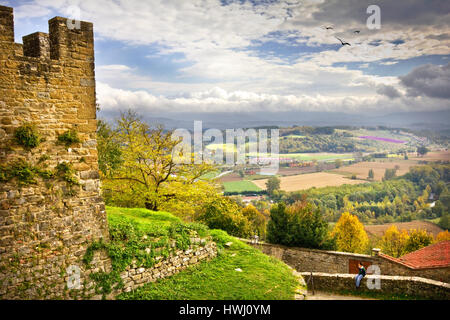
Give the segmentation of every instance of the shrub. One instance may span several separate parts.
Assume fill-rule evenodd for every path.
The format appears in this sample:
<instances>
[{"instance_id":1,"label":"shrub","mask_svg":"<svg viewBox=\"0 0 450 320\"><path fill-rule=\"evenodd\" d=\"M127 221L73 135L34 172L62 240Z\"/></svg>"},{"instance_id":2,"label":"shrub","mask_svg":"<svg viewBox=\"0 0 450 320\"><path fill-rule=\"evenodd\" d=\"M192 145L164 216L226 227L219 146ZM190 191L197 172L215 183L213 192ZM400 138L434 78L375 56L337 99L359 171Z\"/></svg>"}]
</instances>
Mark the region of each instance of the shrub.
<instances>
[{"instance_id":1,"label":"shrub","mask_svg":"<svg viewBox=\"0 0 450 320\"><path fill-rule=\"evenodd\" d=\"M64 144L66 147L70 147L73 144L81 142L81 141L78 136L77 132L73 130L70 130L58 136L58 140L59 142Z\"/></svg>"},{"instance_id":2,"label":"shrub","mask_svg":"<svg viewBox=\"0 0 450 320\"><path fill-rule=\"evenodd\" d=\"M27 123L23 125L16 129L15 134L14 134L16 142L21 145L28 149L31 149L36 147L40 144L41 140L39 134L35 125L30 123Z\"/></svg>"},{"instance_id":3,"label":"shrub","mask_svg":"<svg viewBox=\"0 0 450 320\"><path fill-rule=\"evenodd\" d=\"M249 237L251 234L251 226L249 221L242 213L239 207L235 202L223 197L219 197L204 206L201 213L197 219L202 222L212 229L221 229L228 232L229 234L240 237Z\"/></svg>"}]
</instances>

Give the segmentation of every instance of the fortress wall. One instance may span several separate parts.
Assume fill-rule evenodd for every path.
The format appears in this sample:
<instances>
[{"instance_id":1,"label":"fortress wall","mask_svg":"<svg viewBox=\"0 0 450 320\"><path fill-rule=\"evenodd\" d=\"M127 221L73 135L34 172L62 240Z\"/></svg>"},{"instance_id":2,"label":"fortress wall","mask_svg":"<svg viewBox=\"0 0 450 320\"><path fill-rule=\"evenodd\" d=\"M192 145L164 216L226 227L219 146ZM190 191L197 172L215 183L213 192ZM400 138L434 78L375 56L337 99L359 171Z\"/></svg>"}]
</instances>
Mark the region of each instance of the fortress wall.
<instances>
[{"instance_id":1,"label":"fortress wall","mask_svg":"<svg viewBox=\"0 0 450 320\"><path fill-rule=\"evenodd\" d=\"M71 186L60 177L44 179L36 175L35 183L23 184L16 178L0 181L0 299L66 298L93 294L92 285L88 277L89 273L110 268L110 261L104 257L97 257L92 269L85 271L81 260L88 245L93 241L101 238L108 239L108 230L104 203L100 194L96 134L97 129L94 60L93 25L82 21L77 29L64 18L56 17L49 21L49 34L39 32L23 37L23 45L14 42L13 8L0 6L0 164L3 171L10 170L19 158L30 166L45 170L55 171L58 164L65 162L73 166L73 176L80 184ZM43 140L36 148L27 149L16 142L14 136L16 129L26 123L34 124ZM67 290L68 266L81 267L82 290ZM58 142L58 136L72 129L78 135L80 142L67 146Z\"/></svg>"},{"instance_id":2,"label":"fortress wall","mask_svg":"<svg viewBox=\"0 0 450 320\"><path fill-rule=\"evenodd\" d=\"M422 277L448 283L450 283L450 267L445 267L421 269L414 269L387 259L381 255L373 256L362 254L320 250L285 246L266 243L254 244L247 240L242 239L260 250L266 254L276 257L300 272L318 272L338 274L346 274L356 272L356 270L351 271L358 262L363 262L364 266L375 265L379 266L382 275Z\"/></svg>"},{"instance_id":3,"label":"fortress wall","mask_svg":"<svg viewBox=\"0 0 450 320\"><path fill-rule=\"evenodd\" d=\"M358 293L362 292L367 293L379 293L387 295L400 295L424 299L446 300L450 300L450 284L419 277L397 276L389 276L385 275L379 276L369 275L364 277L359 288L357 290ZM302 272L301 274L308 283L308 290L310 295L313 288L314 290L330 292L345 292L350 293L355 290L355 274L336 274L313 272L313 282L310 281L311 274L308 272ZM378 288L375 285L377 278L380 284Z\"/></svg>"}]
</instances>

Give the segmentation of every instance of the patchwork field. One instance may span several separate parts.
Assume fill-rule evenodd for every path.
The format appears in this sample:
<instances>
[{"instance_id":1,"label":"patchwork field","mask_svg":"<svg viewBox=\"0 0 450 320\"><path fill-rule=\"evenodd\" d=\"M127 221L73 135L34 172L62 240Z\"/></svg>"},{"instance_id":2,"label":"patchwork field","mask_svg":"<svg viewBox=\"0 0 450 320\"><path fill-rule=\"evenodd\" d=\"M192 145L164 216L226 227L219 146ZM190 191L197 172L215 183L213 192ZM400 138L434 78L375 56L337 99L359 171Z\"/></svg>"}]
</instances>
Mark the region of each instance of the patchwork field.
<instances>
[{"instance_id":1,"label":"patchwork field","mask_svg":"<svg viewBox=\"0 0 450 320\"><path fill-rule=\"evenodd\" d=\"M429 233L435 236L444 230L432 222L416 220L409 222L404 222L392 223L380 225L364 225L365 229L369 236L372 236L377 238L381 238L386 230L393 225L396 225L399 230L405 230L409 231L411 229L420 229L425 230Z\"/></svg>"},{"instance_id":2,"label":"patchwork field","mask_svg":"<svg viewBox=\"0 0 450 320\"><path fill-rule=\"evenodd\" d=\"M431 152L427 153L425 156L421 157L413 156L408 157L413 160L417 160L434 161L440 161L438 160L445 161L450 161L450 151L436 151L435 152Z\"/></svg>"},{"instance_id":3,"label":"patchwork field","mask_svg":"<svg viewBox=\"0 0 450 320\"><path fill-rule=\"evenodd\" d=\"M281 181L280 188L285 191L295 191L308 189L312 187L340 186L346 184L356 184L365 183L368 181L359 180L355 180L349 179L339 174L328 173L324 172L319 172L315 173L303 174L299 175L282 177L280 179ZM262 189L266 189L266 185L267 179L261 180L255 180L252 182Z\"/></svg>"},{"instance_id":4,"label":"patchwork field","mask_svg":"<svg viewBox=\"0 0 450 320\"><path fill-rule=\"evenodd\" d=\"M367 179L369 170L373 168L374 174L374 181L381 181L387 168L392 169L399 165L399 169L396 176L400 176L406 174L411 166L419 165L419 160L432 161L450 161L450 151L441 151L437 152L431 152L422 157L410 155L408 160L402 160L402 155L398 160L394 157L391 159L377 159L376 162L361 162L333 170L335 172L345 174L355 174L360 179Z\"/></svg>"},{"instance_id":5,"label":"patchwork field","mask_svg":"<svg viewBox=\"0 0 450 320\"><path fill-rule=\"evenodd\" d=\"M385 161L367 162L361 162L353 164L349 166L342 167L338 169L333 170L333 172L341 173L346 174L356 175L358 179L367 179L369 170L373 168L374 174L374 181L381 181L387 168L392 169L398 166L399 168L397 171L396 175L400 176L408 172L411 166L417 165L417 161L411 160L407 160L389 161Z\"/></svg>"}]
</instances>

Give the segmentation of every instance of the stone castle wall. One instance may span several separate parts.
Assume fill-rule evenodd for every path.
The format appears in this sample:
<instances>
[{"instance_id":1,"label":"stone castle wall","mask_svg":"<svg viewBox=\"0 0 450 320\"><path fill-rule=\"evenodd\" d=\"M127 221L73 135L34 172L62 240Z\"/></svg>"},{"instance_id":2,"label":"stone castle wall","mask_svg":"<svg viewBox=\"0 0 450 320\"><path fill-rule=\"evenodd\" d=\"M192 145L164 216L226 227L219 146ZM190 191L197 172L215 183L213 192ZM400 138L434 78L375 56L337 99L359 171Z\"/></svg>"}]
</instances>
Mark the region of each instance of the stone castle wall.
<instances>
[{"instance_id":1,"label":"stone castle wall","mask_svg":"<svg viewBox=\"0 0 450 320\"><path fill-rule=\"evenodd\" d=\"M120 275L124 283L123 292L129 292L149 282L154 282L158 280L175 274L189 267L197 264L203 261L207 261L217 256L217 250L215 242L210 241L203 246L194 245L201 240L198 237L197 241L191 241L194 243L187 251L179 250L169 257L165 259L162 259L151 268L146 268L133 266L130 266Z\"/></svg>"},{"instance_id":2,"label":"stone castle wall","mask_svg":"<svg viewBox=\"0 0 450 320\"><path fill-rule=\"evenodd\" d=\"M368 275L362 281L360 286L357 290L358 293L362 292L369 293L379 293L387 295L400 295L425 299L450 300L450 284L420 277L404 276L392 276L384 275L380 276ZM330 292L351 292L355 290L355 274L324 273L318 272L313 272L313 280L310 282L311 272L302 272L301 274L308 282L308 291L316 290ZM380 285L378 289L374 286L370 286L372 289L367 286L368 282L372 285L374 285L377 278Z\"/></svg>"},{"instance_id":3,"label":"stone castle wall","mask_svg":"<svg viewBox=\"0 0 450 320\"><path fill-rule=\"evenodd\" d=\"M382 254L373 256L360 254L310 249L305 248L289 247L265 243L253 244L249 242L252 245L268 255L274 256L300 272L318 272L336 274L348 274L350 269L350 263L353 261L359 261L369 264L378 265L382 275L421 277L443 282L450 283L450 267L421 269L414 269L387 259Z\"/></svg>"},{"instance_id":4,"label":"stone castle wall","mask_svg":"<svg viewBox=\"0 0 450 320\"><path fill-rule=\"evenodd\" d=\"M67 288L67 268L72 265L82 268L82 284L87 287L92 286L83 270L82 258L88 245L93 241L101 238L108 239L108 230L104 203L100 193L96 143L96 107L94 61L93 27L92 23L80 22L80 28L70 28L65 18L55 17L49 21L49 33L34 33L23 38L23 45L14 42L13 8L0 6L0 163L3 171L11 169L18 158L31 167L54 171L57 165L64 162L72 166L74 179L80 183L71 185L60 178L45 179L37 175L34 183L21 184L18 178L0 181L0 299L68 298L72 293ZM43 140L36 148L28 149L17 143L14 137L15 131L25 123L33 123ZM70 130L76 132L80 142L67 146L58 142L58 136ZM97 259L96 269L106 270L110 267L108 258Z\"/></svg>"}]
</instances>

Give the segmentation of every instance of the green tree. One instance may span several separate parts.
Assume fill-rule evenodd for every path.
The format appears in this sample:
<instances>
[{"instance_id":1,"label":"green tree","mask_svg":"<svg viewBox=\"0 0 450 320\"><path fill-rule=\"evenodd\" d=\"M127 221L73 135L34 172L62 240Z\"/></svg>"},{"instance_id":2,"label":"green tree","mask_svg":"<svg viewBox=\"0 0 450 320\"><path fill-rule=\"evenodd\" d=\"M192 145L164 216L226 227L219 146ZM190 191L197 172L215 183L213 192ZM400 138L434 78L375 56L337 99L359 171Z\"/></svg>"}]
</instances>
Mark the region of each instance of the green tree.
<instances>
[{"instance_id":1,"label":"green tree","mask_svg":"<svg viewBox=\"0 0 450 320\"><path fill-rule=\"evenodd\" d=\"M336 168L340 168L342 165L342 160L340 159L336 159L335 162L335 166Z\"/></svg>"},{"instance_id":2,"label":"green tree","mask_svg":"<svg viewBox=\"0 0 450 320\"><path fill-rule=\"evenodd\" d=\"M391 180L392 179L396 176L396 172L397 170L395 168L391 169L387 168L386 167L384 176L383 181Z\"/></svg>"},{"instance_id":3,"label":"green tree","mask_svg":"<svg viewBox=\"0 0 450 320\"><path fill-rule=\"evenodd\" d=\"M417 153L421 156L422 156L426 155L429 151L429 149L424 146L419 146L417 149Z\"/></svg>"},{"instance_id":4,"label":"green tree","mask_svg":"<svg viewBox=\"0 0 450 320\"><path fill-rule=\"evenodd\" d=\"M309 248L320 248L333 249L333 243L328 234L328 224L323 218L318 208L313 208L312 204L305 201L299 201L287 207L283 204L274 205L271 210L271 220L269 220L267 228L267 237L269 242L279 244L290 246L295 246Z\"/></svg>"},{"instance_id":5,"label":"green tree","mask_svg":"<svg viewBox=\"0 0 450 320\"><path fill-rule=\"evenodd\" d=\"M448 230L450 230L450 215L449 213L445 213L439 220L438 225L442 228Z\"/></svg>"},{"instance_id":6,"label":"green tree","mask_svg":"<svg viewBox=\"0 0 450 320\"><path fill-rule=\"evenodd\" d=\"M99 170L105 175L110 174L120 166L122 162L122 157L120 148L120 144L116 137L115 131L111 129L110 125L106 122L99 120L97 127L97 144L98 158Z\"/></svg>"},{"instance_id":7,"label":"green tree","mask_svg":"<svg viewBox=\"0 0 450 320\"><path fill-rule=\"evenodd\" d=\"M374 178L374 173L373 169L370 169L368 173L368 178L369 180L373 180Z\"/></svg>"},{"instance_id":8,"label":"green tree","mask_svg":"<svg viewBox=\"0 0 450 320\"><path fill-rule=\"evenodd\" d=\"M281 182L279 178L275 176L271 176L266 183L266 185L267 191L270 196L274 195L274 192L280 190L280 184Z\"/></svg>"},{"instance_id":9,"label":"green tree","mask_svg":"<svg viewBox=\"0 0 450 320\"><path fill-rule=\"evenodd\" d=\"M268 242L276 244L283 244L290 243L290 239L291 235L289 233L289 216L286 211L286 207L284 203L279 203L272 206L270 210L270 219L267 225L267 238Z\"/></svg>"}]
</instances>

